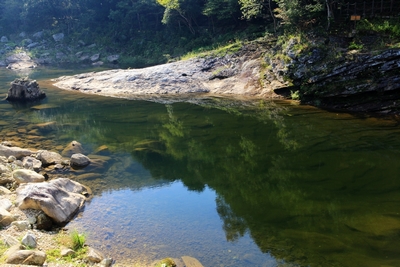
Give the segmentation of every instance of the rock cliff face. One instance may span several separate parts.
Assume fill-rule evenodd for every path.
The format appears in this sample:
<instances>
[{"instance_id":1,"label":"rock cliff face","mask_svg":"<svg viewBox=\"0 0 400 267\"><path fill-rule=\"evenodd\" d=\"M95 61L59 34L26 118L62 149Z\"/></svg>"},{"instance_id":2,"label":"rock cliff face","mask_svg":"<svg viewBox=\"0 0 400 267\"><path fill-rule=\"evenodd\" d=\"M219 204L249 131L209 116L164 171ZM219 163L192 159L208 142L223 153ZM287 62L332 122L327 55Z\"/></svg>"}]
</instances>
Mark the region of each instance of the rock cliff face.
<instances>
[{"instance_id":1,"label":"rock cliff face","mask_svg":"<svg viewBox=\"0 0 400 267\"><path fill-rule=\"evenodd\" d=\"M298 91L301 102L321 107L340 111L365 112L388 114L400 114L400 71L400 49L391 49L366 53L359 53L358 51L334 50L315 48L305 55L298 55L289 48L284 51L286 56L291 59L286 63L266 58L272 64L271 72L276 80L292 81L290 85L274 89L275 93L288 97L294 92Z\"/></svg>"}]
</instances>

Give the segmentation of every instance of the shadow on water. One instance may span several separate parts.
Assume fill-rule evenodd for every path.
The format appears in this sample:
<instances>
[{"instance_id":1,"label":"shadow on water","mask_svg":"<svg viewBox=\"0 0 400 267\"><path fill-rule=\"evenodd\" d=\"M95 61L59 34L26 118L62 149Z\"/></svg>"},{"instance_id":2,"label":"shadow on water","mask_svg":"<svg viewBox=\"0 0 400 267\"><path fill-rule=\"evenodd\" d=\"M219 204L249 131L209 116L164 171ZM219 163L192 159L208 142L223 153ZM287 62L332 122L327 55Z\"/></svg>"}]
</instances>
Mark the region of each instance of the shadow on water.
<instances>
[{"instance_id":1,"label":"shadow on water","mask_svg":"<svg viewBox=\"0 0 400 267\"><path fill-rule=\"evenodd\" d=\"M136 258L146 262L175 253L193 253L207 266L400 266L400 179L400 146L398 121L391 118L356 117L352 115L329 113L310 107L293 105L287 102L238 100L221 98L193 100L196 104L180 103L166 104L105 98L55 90L47 80L42 80L48 98L38 105L17 108L1 101L0 137L25 145L60 151L73 139L81 142L94 162L89 168L64 174L94 188L95 196L82 215L71 223L71 227L82 227L94 236L91 242L101 248L115 251L119 260ZM43 71L37 80L53 77L54 73Z\"/></svg>"}]
</instances>

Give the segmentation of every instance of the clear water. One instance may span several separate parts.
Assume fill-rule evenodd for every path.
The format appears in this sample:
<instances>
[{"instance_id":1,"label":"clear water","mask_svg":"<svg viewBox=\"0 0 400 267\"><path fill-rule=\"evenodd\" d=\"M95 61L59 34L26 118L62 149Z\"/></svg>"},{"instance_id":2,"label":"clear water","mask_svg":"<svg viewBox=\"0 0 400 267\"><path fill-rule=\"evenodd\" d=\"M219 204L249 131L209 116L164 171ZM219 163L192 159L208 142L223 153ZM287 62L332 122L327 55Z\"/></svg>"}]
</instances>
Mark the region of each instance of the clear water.
<instances>
[{"instance_id":1,"label":"clear water","mask_svg":"<svg viewBox=\"0 0 400 267\"><path fill-rule=\"evenodd\" d=\"M196 104L185 103L163 104L141 101L108 98L58 90L50 85L49 78L82 71L43 69L32 74L49 96L43 102L22 106L0 101L0 138L25 146L48 149L60 152L72 139L81 142L95 163L82 170L51 175L67 176L91 187L95 195L82 213L66 227L88 232L88 243L114 258L121 266L145 266L160 258L188 256L196 257L204 266L400 266L400 126L396 117L382 118L325 112L312 107L294 105L287 102L214 98L201 100ZM0 93L5 94L15 75L3 69L0 73ZM100 155L95 150L105 145L109 151ZM39 127L43 122L55 122L47 127Z\"/></svg>"}]
</instances>

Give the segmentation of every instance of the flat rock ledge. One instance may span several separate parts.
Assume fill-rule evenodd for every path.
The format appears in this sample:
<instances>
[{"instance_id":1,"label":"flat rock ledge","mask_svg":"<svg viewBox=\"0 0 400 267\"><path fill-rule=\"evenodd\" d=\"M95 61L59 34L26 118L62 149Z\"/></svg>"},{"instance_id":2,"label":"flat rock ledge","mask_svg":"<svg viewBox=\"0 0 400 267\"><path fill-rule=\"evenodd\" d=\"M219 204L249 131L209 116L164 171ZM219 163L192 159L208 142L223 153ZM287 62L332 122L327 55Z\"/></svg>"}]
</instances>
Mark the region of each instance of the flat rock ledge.
<instances>
[{"instance_id":1,"label":"flat rock ledge","mask_svg":"<svg viewBox=\"0 0 400 267\"><path fill-rule=\"evenodd\" d=\"M64 76L53 80L56 87L68 90L74 90L89 94L95 94L112 97L131 99L141 99L157 101L158 98L172 98L177 96L214 95L223 95L264 96L273 94L273 88L267 88L261 89L259 84L260 62L259 58L248 58L231 56L222 58L198 58L176 62L140 69L119 69L79 74L72 76Z\"/></svg>"}]
</instances>

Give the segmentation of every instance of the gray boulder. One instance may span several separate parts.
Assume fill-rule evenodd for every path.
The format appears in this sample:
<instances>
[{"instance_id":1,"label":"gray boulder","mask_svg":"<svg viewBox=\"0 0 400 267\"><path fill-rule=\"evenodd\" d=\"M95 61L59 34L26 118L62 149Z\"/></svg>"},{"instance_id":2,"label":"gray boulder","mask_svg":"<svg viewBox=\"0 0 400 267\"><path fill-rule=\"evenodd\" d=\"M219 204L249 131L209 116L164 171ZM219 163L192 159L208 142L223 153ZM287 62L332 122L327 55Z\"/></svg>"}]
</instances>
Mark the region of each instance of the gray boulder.
<instances>
[{"instance_id":1,"label":"gray boulder","mask_svg":"<svg viewBox=\"0 0 400 267\"><path fill-rule=\"evenodd\" d=\"M8 42L8 38L6 36L2 36L0 39L0 43L1 42L3 43Z\"/></svg>"},{"instance_id":2,"label":"gray boulder","mask_svg":"<svg viewBox=\"0 0 400 267\"><path fill-rule=\"evenodd\" d=\"M39 150L37 153L37 154L36 158L41 161L44 166L61 163L63 160L62 156L58 153L57 152L53 152L46 150Z\"/></svg>"},{"instance_id":3,"label":"gray boulder","mask_svg":"<svg viewBox=\"0 0 400 267\"><path fill-rule=\"evenodd\" d=\"M119 55L111 55L107 57L107 61L110 63L116 64L117 62L118 64Z\"/></svg>"},{"instance_id":4,"label":"gray boulder","mask_svg":"<svg viewBox=\"0 0 400 267\"><path fill-rule=\"evenodd\" d=\"M10 147L2 145L0 145L0 156L8 157L13 156L16 158L21 158L27 156L29 156L33 153L32 152L31 150L17 147Z\"/></svg>"},{"instance_id":5,"label":"gray boulder","mask_svg":"<svg viewBox=\"0 0 400 267\"><path fill-rule=\"evenodd\" d=\"M79 153L71 155L70 164L72 167L76 167L80 168L85 167L90 164L90 159L86 156L80 153Z\"/></svg>"},{"instance_id":6,"label":"gray boulder","mask_svg":"<svg viewBox=\"0 0 400 267\"><path fill-rule=\"evenodd\" d=\"M29 44L26 46L28 49L31 49L36 47L40 45L41 44L37 42L33 42Z\"/></svg>"},{"instance_id":7,"label":"gray boulder","mask_svg":"<svg viewBox=\"0 0 400 267\"><path fill-rule=\"evenodd\" d=\"M63 40L64 38L64 34L62 33L57 33L59 34L55 34L51 37L53 37L54 41L59 42Z\"/></svg>"},{"instance_id":8,"label":"gray boulder","mask_svg":"<svg viewBox=\"0 0 400 267\"><path fill-rule=\"evenodd\" d=\"M90 58L91 61L94 62L98 60L99 60L100 56L101 55L97 53L97 54L92 55Z\"/></svg>"},{"instance_id":9,"label":"gray boulder","mask_svg":"<svg viewBox=\"0 0 400 267\"><path fill-rule=\"evenodd\" d=\"M43 182L45 179L43 175L39 174L34 171L26 169L18 169L13 171L12 175L15 180L18 184L29 183L36 183Z\"/></svg>"},{"instance_id":10,"label":"gray boulder","mask_svg":"<svg viewBox=\"0 0 400 267\"><path fill-rule=\"evenodd\" d=\"M40 32L35 32L37 33L33 34L33 38L37 39L41 39L43 37L44 33L43 31L38 31Z\"/></svg>"},{"instance_id":11,"label":"gray boulder","mask_svg":"<svg viewBox=\"0 0 400 267\"><path fill-rule=\"evenodd\" d=\"M47 182L31 184L23 184L16 190L17 194L17 204L20 209L34 209L41 210L58 224L64 224L70 221L84 203L86 198L81 194L88 191L84 186L77 182L72 181L66 178L58 178L58 179Z\"/></svg>"},{"instance_id":12,"label":"gray boulder","mask_svg":"<svg viewBox=\"0 0 400 267\"><path fill-rule=\"evenodd\" d=\"M16 264L33 265L42 266L46 260L46 256L47 257L45 253L41 251L31 250L18 250L16 251L11 252L13 253L8 253L6 263L11 264Z\"/></svg>"},{"instance_id":13,"label":"gray boulder","mask_svg":"<svg viewBox=\"0 0 400 267\"><path fill-rule=\"evenodd\" d=\"M11 101L33 101L42 99L46 97L46 95L43 91L39 89L39 86L36 80L32 80L25 78L18 78L11 82L11 87L8 91L8 95L6 99L6 100Z\"/></svg>"}]
</instances>

